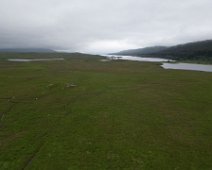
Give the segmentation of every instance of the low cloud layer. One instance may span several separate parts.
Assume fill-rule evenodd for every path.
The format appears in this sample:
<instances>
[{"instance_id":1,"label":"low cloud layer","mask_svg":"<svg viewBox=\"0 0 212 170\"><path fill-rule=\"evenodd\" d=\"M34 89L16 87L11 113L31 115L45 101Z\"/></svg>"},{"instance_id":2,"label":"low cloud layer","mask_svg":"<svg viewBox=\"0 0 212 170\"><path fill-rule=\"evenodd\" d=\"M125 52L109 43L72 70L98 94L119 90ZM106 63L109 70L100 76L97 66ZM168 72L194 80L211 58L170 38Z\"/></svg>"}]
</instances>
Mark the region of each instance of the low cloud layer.
<instances>
[{"instance_id":1,"label":"low cloud layer","mask_svg":"<svg viewBox=\"0 0 212 170\"><path fill-rule=\"evenodd\" d=\"M65 50L85 52L102 53L112 52L130 48L135 48L154 45L170 45L199 40L212 39L212 24L211 20L212 14L212 0L180 0L176 1L170 0L91 0L6 0L0 0L0 48L20 48L33 47L51 48L61 50Z\"/></svg>"}]
</instances>

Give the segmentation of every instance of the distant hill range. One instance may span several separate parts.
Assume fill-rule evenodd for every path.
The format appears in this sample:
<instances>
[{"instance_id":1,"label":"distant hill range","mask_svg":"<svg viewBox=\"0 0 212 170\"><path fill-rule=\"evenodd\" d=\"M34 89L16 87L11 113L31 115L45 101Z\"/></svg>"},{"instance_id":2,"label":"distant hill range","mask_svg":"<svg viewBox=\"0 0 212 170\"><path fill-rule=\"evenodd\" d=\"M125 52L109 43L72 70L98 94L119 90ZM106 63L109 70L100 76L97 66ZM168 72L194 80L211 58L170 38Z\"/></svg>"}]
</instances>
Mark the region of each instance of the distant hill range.
<instances>
[{"instance_id":1,"label":"distant hill range","mask_svg":"<svg viewBox=\"0 0 212 170\"><path fill-rule=\"evenodd\" d=\"M0 49L0 52L4 52L19 53L53 53L57 51L55 51L50 49L38 48L9 48L5 49Z\"/></svg>"},{"instance_id":2,"label":"distant hill range","mask_svg":"<svg viewBox=\"0 0 212 170\"><path fill-rule=\"evenodd\" d=\"M122 55L128 55L139 56L147 54L157 53L166 49L167 49L167 47L161 46L153 46L155 47L150 47L135 49L125 50L117 53L113 53L113 54Z\"/></svg>"},{"instance_id":3,"label":"distant hill range","mask_svg":"<svg viewBox=\"0 0 212 170\"><path fill-rule=\"evenodd\" d=\"M194 42L168 47L162 46L149 47L145 48L136 49L121 51L117 53L113 53L113 55L128 55L133 56L152 57L158 57L171 59L180 60L192 60L197 59L197 60L201 59L205 59L208 60L208 59L212 60L212 40L208 40L204 41Z\"/></svg>"}]
</instances>

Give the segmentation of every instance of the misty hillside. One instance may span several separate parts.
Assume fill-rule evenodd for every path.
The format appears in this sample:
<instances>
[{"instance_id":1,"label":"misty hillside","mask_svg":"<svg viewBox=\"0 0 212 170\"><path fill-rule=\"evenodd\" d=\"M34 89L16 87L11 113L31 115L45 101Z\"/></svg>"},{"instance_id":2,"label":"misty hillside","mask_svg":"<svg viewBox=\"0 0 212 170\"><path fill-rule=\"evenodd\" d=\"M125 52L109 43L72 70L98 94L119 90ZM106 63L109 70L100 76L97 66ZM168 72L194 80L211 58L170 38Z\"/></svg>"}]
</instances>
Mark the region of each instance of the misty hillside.
<instances>
[{"instance_id":1,"label":"misty hillside","mask_svg":"<svg viewBox=\"0 0 212 170\"><path fill-rule=\"evenodd\" d=\"M212 40L205 40L207 41L202 41L189 43L185 44L177 45L166 49L155 54L162 57L180 59L191 59L208 58L212 58Z\"/></svg>"},{"instance_id":2,"label":"misty hillside","mask_svg":"<svg viewBox=\"0 0 212 170\"><path fill-rule=\"evenodd\" d=\"M8 48L6 49L0 49L0 52L10 52L17 53L15 52L20 53L51 53L55 52L54 50L42 48Z\"/></svg>"},{"instance_id":3,"label":"misty hillside","mask_svg":"<svg viewBox=\"0 0 212 170\"><path fill-rule=\"evenodd\" d=\"M150 47L135 49L121 51L117 53L113 53L113 54L118 55L125 55L138 56L148 54L156 53L166 49L168 48L164 46L153 46L155 47Z\"/></svg>"},{"instance_id":4,"label":"misty hillside","mask_svg":"<svg viewBox=\"0 0 212 170\"><path fill-rule=\"evenodd\" d=\"M196 59L212 59L212 40L207 40L205 41L193 42L169 47L151 47L140 49L128 50L115 53L117 55L126 55L152 57L159 57L173 59L179 60L183 59L187 59L191 60Z\"/></svg>"}]
</instances>

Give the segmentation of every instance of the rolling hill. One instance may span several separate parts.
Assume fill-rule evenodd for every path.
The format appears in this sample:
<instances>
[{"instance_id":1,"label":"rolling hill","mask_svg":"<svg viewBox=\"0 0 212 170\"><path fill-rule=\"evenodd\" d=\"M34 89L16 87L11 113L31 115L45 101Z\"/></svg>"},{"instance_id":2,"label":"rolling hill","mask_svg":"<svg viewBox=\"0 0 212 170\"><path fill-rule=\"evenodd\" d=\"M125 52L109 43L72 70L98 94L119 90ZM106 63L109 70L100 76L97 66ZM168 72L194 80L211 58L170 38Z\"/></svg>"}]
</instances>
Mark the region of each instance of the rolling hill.
<instances>
[{"instance_id":1,"label":"rolling hill","mask_svg":"<svg viewBox=\"0 0 212 170\"><path fill-rule=\"evenodd\" d=\"M148 54L156 53L166 49L168 48L164 46L155 46L153 47L149 47L136 49L126 50L116 53L112 53L115 55L127 55L138 56Z\"/></svg>"},{"instance_id":2,"label":"rolling hill","mask_svg":"<svg viewBox=\"0 0 212 170\"><path fill-rule=\"evenodd\" d=\"M207 40L203 41L193 42L189 43L176 45L177 46L165 47L159 46L155 47L151 47L136 49L123 51L116 53L113 54L118 55L126 55L137 56L154 57L158 57L171 59L180 60L212 60L212 40Z\"/></svg>"}]
</instances>

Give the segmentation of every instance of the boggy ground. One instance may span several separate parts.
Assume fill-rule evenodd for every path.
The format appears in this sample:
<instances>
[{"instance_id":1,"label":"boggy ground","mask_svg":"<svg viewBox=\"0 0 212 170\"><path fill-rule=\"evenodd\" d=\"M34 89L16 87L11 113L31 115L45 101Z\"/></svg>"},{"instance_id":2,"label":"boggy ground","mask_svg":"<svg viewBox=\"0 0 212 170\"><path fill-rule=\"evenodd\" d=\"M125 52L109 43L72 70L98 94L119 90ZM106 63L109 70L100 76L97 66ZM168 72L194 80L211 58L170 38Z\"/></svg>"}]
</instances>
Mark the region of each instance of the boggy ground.
<instances>
[{"instance_id":1,"label":"boggy ground","mask_svg":"<svg viewBox=\"0 0 212 170\"><path fill-rule=\"evenodd\" d=\"M52 54L53 57L65 57L65 61L54 61L23 63L7 62L4 55L0 61L0 170L106 170L118 169L125 170L179 170L207 170L212 169L212 74L204 72L171 70L163 70L158 63L150 63L123 61L101 62L99 57L76 54ZM24 57L51 57L51 54L23 54ZM6 57L20 56L20 54L7 54Z\"/></svg>"}]
</instances>

